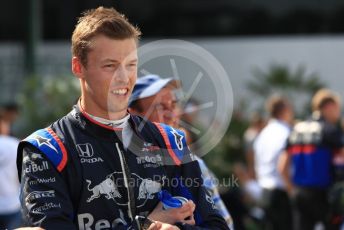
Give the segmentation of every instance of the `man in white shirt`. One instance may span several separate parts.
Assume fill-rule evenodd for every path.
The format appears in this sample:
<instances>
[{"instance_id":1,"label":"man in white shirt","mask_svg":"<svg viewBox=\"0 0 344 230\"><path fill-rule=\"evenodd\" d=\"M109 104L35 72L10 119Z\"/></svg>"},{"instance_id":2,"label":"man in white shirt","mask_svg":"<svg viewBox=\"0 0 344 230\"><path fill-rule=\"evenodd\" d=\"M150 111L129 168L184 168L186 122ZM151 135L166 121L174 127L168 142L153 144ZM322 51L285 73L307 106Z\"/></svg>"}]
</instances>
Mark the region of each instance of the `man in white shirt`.
<instances>
[{"instance_id":1,"label":"man in white shirt","mask_svg":"<svg viewBox=\"0 0 344 230\"><path fill-rule=\"evenodd\" d=\"M256 139L253 146L255 163L254 162L256 176L258 183L263 189L263 198L261 203L266 215L266 219L267 229L272 229L276 230L283 229L292 229L291 207L282 177L278 170L278 161L286 146L288 137L290 133L290 124L293 119L293 110L291 104L284 97L274 96L267 100L267 109L271 118L267 125L261 132Z\"/></svg>"},{"instance_id":2,"label":"man in white shirt","mask_svg":"<svg viewBox=\"0 0 344 230\"><path fill-rule=\"evenodd\" d=\"M9 136L8 133L4 133L0 132L0 229L12 229L16 227L19 227L21 218L20 212L19 191L19 182L17 174L16 163L17 149L19 142L16 138ZM2 130L1 127L2 119L0 113L0 130Z\"/></svg>"}]
</instances>

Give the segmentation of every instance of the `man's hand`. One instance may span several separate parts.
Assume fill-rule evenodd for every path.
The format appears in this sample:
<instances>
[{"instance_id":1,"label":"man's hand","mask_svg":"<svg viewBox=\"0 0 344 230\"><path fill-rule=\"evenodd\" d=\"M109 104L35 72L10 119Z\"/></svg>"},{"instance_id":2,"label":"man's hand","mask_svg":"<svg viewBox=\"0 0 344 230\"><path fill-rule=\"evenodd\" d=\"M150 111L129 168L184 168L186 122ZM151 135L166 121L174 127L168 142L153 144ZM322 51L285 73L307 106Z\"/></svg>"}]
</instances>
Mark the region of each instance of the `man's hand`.
<instances>
[{"instance_id":1,"label":"man's hand","mask_svg":"<svg viewBox=\"0 0 344 230\"><path fill-rule=\"evenodd\" d=\"M178 222L186 223L187 224L191 225L195 225L195 221L194 218L193 213L195 209L195 204L190 200L186 203L184 203L182 207L178 208L171 208L167 210L163 210L163 206L161 201L149 215L148 218L149 218L156 221L169 224L174 224ZM165 228L168 229L170 228Z\"/></svg>"},{"instance_id":2,"label":"man's hand","mask_svg":"<svg viewBox=\"0 0 344 230\"><path fill-rule=\"evenodd\" d=\"M160 221L155 221L155 223L151 224L151 226L147 229L150 230L181 230L178 227L170 224L159 222Z\"/></svg>"}]
</instances>

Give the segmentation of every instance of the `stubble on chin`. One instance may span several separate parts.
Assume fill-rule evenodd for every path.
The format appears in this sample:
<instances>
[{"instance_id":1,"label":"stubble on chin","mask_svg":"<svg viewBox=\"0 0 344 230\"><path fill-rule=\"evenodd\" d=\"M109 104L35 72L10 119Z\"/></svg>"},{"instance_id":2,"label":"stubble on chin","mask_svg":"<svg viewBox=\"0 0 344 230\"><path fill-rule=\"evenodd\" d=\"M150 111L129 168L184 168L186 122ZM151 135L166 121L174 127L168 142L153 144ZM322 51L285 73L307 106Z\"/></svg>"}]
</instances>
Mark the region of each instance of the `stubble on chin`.
<instances>
[{"instance_id":1,"label":"stubble on chin","mask_svg":"<svg viewBox=\"0 0 344 230\"><path fill-rule=\"evenodd\" d=\"M109 114L109 117L112 118L111 116L115 116L115 114L118 114L122 112L126 114L127 109L128 107L128 103L126 102L122 102L118 103L112 102L114 103L108 103L107 109Z\"/></svg>"}]
</instances>

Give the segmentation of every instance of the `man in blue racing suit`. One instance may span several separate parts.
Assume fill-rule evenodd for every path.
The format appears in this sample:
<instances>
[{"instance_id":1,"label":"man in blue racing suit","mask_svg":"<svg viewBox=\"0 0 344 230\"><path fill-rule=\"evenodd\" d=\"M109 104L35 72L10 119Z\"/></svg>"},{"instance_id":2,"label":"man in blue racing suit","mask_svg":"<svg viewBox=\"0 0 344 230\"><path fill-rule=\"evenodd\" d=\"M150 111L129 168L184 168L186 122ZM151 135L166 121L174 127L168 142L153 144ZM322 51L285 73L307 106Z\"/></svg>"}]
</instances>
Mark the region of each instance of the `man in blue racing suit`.
<instances>
[{"instance_id":1,"label":"man in blue racing suit","mask_svg":"<svg viewBox=\"0 0 344 230\"><path fill-rule=\"evenodd\" d=\"M79 20L72 37L72 72L79 79L81 88L81 97L71 112L48 127L35 132L20 143L18 150L17 166L21 182L21 201L26 225L39 226L49 230L58 229L78 229L82 230L97 229L228 229L225 221L219 214L208 194L202 186L201 174L197 161L195 161L186 144L184 133L164 124L152 123L141 118L130 114L127 110L128 101L137 77L137 43L140 32L128 22L126 18L113 9L100 7L94 10L87 11ZM164 210L157 194L163 189L175 196L182 196L190 200L178 208Z\"/></svg>"}]
</instances>

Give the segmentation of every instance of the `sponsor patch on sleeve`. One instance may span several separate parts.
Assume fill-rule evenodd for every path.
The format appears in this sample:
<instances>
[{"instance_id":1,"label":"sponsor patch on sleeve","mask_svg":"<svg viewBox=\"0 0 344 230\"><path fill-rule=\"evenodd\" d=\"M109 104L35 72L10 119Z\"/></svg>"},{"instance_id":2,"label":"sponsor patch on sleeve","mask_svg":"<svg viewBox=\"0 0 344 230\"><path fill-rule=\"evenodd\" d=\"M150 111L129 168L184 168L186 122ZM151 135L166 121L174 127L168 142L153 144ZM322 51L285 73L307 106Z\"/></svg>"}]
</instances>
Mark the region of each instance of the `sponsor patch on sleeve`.
<instances>
[{"instance_id":1,"label":"sponsor patch on sleeve","mask_svg":"<svg viewBox=\"0 0 344 230\"><path fill-rule=\"evenodd\" d=\"M186 142L185 134L181 130L175 129L172 127L162 123L154 123L159 130L166 144L168 152L173 159L176 164L180 165L183 158L188 151L188 148Z\"/></svg>"},{"instance_id":2,"label":"sponsor patch on sleeve","mask_svg":"<svg viewBox=\"0 0 344 230\"><path fill-rule=\"evenodd\" d=\"M35 132L25 139L22 141L27 142L28 142L37 148L49 159L59 172L61 172L64 168L67 162L67 152L61 140L51 128L45 128L47 129L42 129Z\"/></svg>"}]
</instances>

